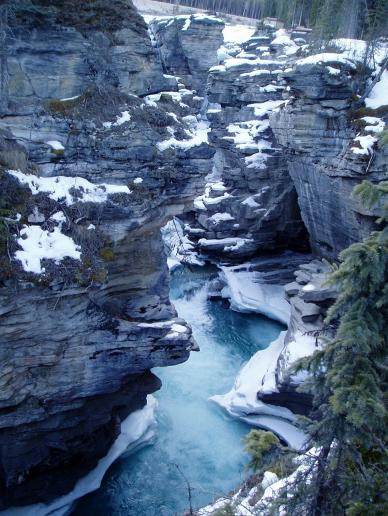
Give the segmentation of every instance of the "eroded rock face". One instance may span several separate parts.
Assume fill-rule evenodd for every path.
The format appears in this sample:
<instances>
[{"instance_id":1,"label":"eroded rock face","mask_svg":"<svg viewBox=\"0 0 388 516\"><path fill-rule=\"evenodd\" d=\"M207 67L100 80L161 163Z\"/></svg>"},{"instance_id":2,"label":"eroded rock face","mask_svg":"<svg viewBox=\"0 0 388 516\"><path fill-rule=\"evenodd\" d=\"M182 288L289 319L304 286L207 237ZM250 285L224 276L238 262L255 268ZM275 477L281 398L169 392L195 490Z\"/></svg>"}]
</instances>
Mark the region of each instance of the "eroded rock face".
<instances>
[{"instance_id":1,"label":"eroded rock face","mask_svg":"<svg viewBox=\"0 0 388 516\"><path fill-rule=\"evenodd\" d=\"M371 151L359 153L352 149L359 147L355 140L360 133L360 126L355 125L352 118L358 115L352 106L353 95L357 80L355 65L349 61L336 59L319 62L319 57L314 61L300 62L282 75L289 87L290 101L284 109L270 115L270 124L287 160L288 168L298 194L298 199L303 219L309 233L312 248L317 255L335 259L340 251L353 243L361 240L367 236L374 227L373 221L376 214L367 211L355 200L350 197L353 189L361 180L380 181L386 179L388 175L387 147L375 148Z\"/></svg>"},{"instance_id":2,"label":"eroded rock face","mask_svg":"<svg viewBox=\"0 0 388 516\"><path fill-rule=\"evenodd\" d=\"M207 115L211 123L210 141L217 149L212 176L208 178L206 193L195 201L195 220L190 221L185 231L205 256L233 260L239 260L253 256L260 252L283 248L300 249L308 248L305 230L300 215L295 188L288 171L286 158L275 138L269 122L270 113L279 109L284 105L283 95L285 87L278 74L287 66L289 58L270 46L274 36L262 35L253 38L245 44L245 50L240 49L237 55L227 56L223 63L210 69L207 87L209 105ZM298 52L298 46L292 43L294 51Z\"/></svg>"},{"instance_id":3,"label":"eroded rock face","mask_svg":"<svg viewBox=\"0 0 388 516\"><path fill-rule=\"evenodd\" d=\"M168 299L168 273L159 229L175 214L185 212L202 189L204 176L210 172L213 152L207 144L206 127L201 141L193 140L198 103L193 92L180 93L177 81L163 76L162 67L153 51L146 26L130 2L97 2L85 4L69 0L49 2L38 0L31 3L10 4L5 18L12 36L6 40L9 75L7 98L0 121L0 206L7 222L1 226L0 259L0 455L0 509L51 499L70 490L78 478L93 467L106 452L120 430L120 422L133 411L144 406L147 394L159 388L159 380L148 371L153 367L176 364L185 361L194 345L189 327L178 318Z\"/></svg>"},{"instance_id":4,"label":"eroded rock face","mask_svg":"<svg viewBox=\"0 0 388 516\"><path fill-rule=\"evenodd\" d=\"M297 414L308 415L311 409L312 399L308 393L299 392L298 388L305 379L306 375L303 371L298 374L292 372L291 367L298 359L312 354L324 345L325 339L332 339L335 334L335 326L326 326L324 322L328 308L333 304L337 296L336 287L327 285L329 266L324 262L316 259L299 266L295 273L295 281L288 283L285 287L286 296L291 306L291 313L290 324L284 340L284 346L278 358L275 371L276 389L271 392L258 392L258 399L266 403L285 407Z\"/></svg>"},{"instance_id":5,"label":"eroded rock face","mask_svg":"<svg viewBox=\"0 0 388 516\"><path fill-rule=\"evenodd\" d=\"M197 90L198 94L203 95L206 85L208 69L217 64L217 52L223 42L224 21L212 16L198 14L196 15L186 15L153 20L150 25L154 43L160 55L162 63L167 74L172 74L180 77L189 88Z\"/></svg>"}]
</instances>

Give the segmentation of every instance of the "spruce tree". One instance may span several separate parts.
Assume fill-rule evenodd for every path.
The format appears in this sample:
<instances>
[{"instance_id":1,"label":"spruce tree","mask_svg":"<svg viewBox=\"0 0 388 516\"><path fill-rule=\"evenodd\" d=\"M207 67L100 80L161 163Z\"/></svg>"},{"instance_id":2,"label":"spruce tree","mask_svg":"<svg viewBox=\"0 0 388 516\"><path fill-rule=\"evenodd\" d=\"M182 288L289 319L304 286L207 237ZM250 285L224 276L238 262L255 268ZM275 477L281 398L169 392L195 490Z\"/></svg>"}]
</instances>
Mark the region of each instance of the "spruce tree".
<instances>
[{"instance_id":1,"label":"spruce tree","mask_svg":"<svg viewBox=\"0 0 388 516\"><path fill-rule=\"evenodd\" d=\"M294 369L308 371L309 377L303 388L313 395L313 409L309 418L300 419L301 424L311 437L308 447L315 446L317 450L315 458L309 460L309 466L294 479L269 507L260 507L258 514L278 514L281 506L281 513L289 515L324 516L348 515L353 516L382 516L388 514L387 448L388 436L388 268L388 182L382 182L377 185L365 181L355 189L354 195L360 199L366 207L373 208L381 214L377 223L381 227L362 242L352 245L340 254L340 265L334 266L328 282L337 286L338 296L333 306L329 309L326 322L336 328L335 337L313 355L300 361ZM263 455L266 469L274 471L284 451L275 440L271 440L266 432L257 432L247 440L252 458L251 465L260 473L264 469L259 464Z\"/></svg>"},{"instance_id":2,"label":"spruce tree","mask_svg":"<svg viewBox=\"0 0 388 516\"><path fill-rule=\"evenodd\" d=\"M314 407L310 420L305 421L305 425L319 451L315 467L311 475L308 492L305 485L296 486L294 502L304 505L310 515L334 515L338 514L363 515L382 515L388 513L388 487L386 476L388 463L387 450L388 433L387 429L388 417L387 406L388 360L388 204L384 204L388 194L388 181L375 185L365 181L355 189L355 195L360 198L367 207L377 207L381 214L379 221L381 228L361 243L354 244L340 254L340 266L334 268L330 276L329 283L337 285L339 294L336 301L329 311L325 322L338 325L335 339L311 357L302 360L298 366L309 371L311 377L306 387L314 396Z\"/></svg>"}]
</instances>

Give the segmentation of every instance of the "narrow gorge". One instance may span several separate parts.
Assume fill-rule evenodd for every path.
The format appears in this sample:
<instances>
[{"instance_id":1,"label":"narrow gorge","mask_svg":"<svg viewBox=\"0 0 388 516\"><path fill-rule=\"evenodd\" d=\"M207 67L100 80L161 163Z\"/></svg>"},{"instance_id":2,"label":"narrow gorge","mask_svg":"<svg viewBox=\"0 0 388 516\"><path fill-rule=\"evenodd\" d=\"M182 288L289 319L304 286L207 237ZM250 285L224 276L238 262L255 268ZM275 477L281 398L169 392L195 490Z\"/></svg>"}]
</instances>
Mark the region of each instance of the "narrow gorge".
<instances>
[{"instance_id":1,"label":"narrow gorge","mask_svg":"<svg viewBox=\"0 0 388 516\"><path fill-rule=\"evenodd\" d=\"M266 514L251 488L242 438L253 428L269 430L293 451L304 451L309 437L297 418L311 413L312 395L300 389L308 374L292 367L300 359L311 355L336 335L338 325L325 322L327 312L339 296L336 285L326 283L332 265L347 246L367 239L385 213L383 200L368 208L351 192L365 179L375 184L388 180L387 110L388 102L387 40L381 40L368 61L369 46L362 40L334 39L319 48L306 28L288 30L263 24L250 28L210 13L169 16L141 15L130 0L79 2L72 0L21 0L0 3L0 403L0 510L3 515L100 514L148 516L181 514L216 515L233 501L234 514ZM280 479L273 472L263 480L263 496Z\"/></svg>"}]
</instances>

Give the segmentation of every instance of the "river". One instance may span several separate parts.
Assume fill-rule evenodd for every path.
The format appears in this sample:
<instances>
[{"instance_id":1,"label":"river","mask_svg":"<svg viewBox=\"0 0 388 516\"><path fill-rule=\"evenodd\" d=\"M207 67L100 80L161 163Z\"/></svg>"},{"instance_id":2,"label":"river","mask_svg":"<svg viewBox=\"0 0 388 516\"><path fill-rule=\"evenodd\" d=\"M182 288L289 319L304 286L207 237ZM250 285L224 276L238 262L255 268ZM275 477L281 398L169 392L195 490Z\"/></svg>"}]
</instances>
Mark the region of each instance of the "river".
<instances>
[{"instance_id":1,"label":"river","mask_svg":"<svg viewBox=\"0 0 388 516\"><path fill-rule=\"evenodd\" d=\"M207 296L207 286L214 270L207 268L185 269L174 271L171 280L170 296L180 317L184 318L192 327L194 336L201 349L197 354L193 352L187 363L176 366L153 370L162 380L162 389L154 395L158 401L156 439L152 444L131 455L121 457L108 471L99 490L88 495L78 503L72 514L76 516L170 516L182 513L189 508L188 493L188 484L192 491L192 504L195 509L234 489L247 474L246 465L248 460L242 440L249 430L248 426L230 418L218 406L207 400L211 396L229 391L240 368L258 349L264 349L275 339L284 328L281 324L259 315L234 312L223 301L208 301Z\"/></svg>"}]
</instances>

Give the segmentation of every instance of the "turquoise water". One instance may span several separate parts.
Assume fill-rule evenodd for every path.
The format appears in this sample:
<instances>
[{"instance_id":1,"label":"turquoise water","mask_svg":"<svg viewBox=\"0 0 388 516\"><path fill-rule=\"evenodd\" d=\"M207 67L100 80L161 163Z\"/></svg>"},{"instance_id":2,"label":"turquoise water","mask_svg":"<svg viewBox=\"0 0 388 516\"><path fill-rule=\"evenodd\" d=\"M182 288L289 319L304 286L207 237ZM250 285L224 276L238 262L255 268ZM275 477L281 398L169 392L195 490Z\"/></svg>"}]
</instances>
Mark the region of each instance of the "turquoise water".
<instances>
[{"instance_id":1,"label":"turquoise water","mask_svg":"<svg viewBox=\"0 0 388 516\"><path fill-rule=\"evenodd\" d=\"M207 301L206 288L211 272L201 269L190 271L186 269L174 273L171 282L171 300L175 305L179 315L191 324L195 338L201 349L200 353L192 353L190 359L184 364L166 368L160 368L153 370L162 380L162 388L155 396L159 402L156 438L154 443L130 456L121 458L108 470L100 489L81 500L73 512L75 516L169 516L182 514L189 506L188 499L187 480L192 488L193 508L200 507L235 488L247 473L245 467L248 459L243 449L242 438L249 431L249 427L228 417L220 408L208 401L210 395L225 393L230 389L241 366L256 350L265 348L284 328L279 324L264 317L233 312L222 302Z\"/></svg>"}]
</instances>

